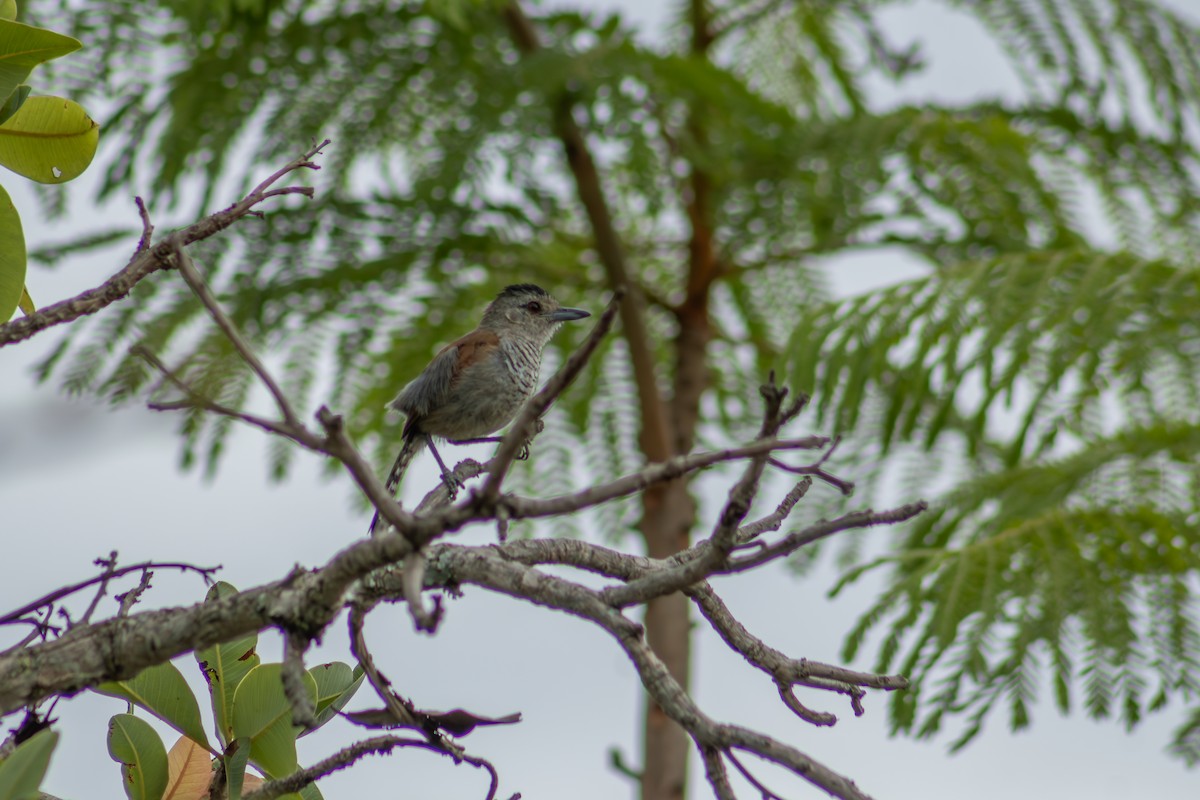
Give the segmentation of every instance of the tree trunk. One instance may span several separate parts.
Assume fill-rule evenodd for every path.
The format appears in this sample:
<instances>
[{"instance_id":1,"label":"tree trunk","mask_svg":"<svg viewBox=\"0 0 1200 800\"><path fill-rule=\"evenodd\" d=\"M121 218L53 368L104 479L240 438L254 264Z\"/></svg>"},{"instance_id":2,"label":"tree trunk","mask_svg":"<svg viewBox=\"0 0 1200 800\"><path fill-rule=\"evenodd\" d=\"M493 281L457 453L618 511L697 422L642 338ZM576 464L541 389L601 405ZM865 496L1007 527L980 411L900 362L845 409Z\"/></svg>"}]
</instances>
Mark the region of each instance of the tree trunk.
<instances>
[{"instance_id":1,"label":"tree trunk","mask_svg":"<svg viewBox=\"0 0 1200 800\"><path fill-rule=\"evenodd\" d=\"M623 334L629 346L641 418L639 445L648 462L661 462L690 450L694 441L701 396L707 385L707 349L711 334L708 312L709 291L718 273L709 208L711 189L709 177L693 167L685 198L691 228L684 302L676 309L680 327L674 344L676 357L671 399L664 398L659 388L658 371L644 317L643 299L638 282L631 277L603 190L601 179L583 133L572 117L568 98L554 110L555 127L595 238L597 252L611 286L627 291L621 306ZM685 733L654 702L646 702L641 783L641 800L684 800L689 744ZM643 496L643 515L639 526L648 556L664 559L689 546L697 509L686 478L649 489ZM678 593L649 602L645 619L646 641L685 690L689 685L690 641L689 601ZM515 0L503 12L517 47L529 54L540 48L537 32ZM711 41L705 0L693 0L693 55L705 58ZM701 113L694 109L691 120L692 134L702 143Z\"/></svg>"}]
</instances>

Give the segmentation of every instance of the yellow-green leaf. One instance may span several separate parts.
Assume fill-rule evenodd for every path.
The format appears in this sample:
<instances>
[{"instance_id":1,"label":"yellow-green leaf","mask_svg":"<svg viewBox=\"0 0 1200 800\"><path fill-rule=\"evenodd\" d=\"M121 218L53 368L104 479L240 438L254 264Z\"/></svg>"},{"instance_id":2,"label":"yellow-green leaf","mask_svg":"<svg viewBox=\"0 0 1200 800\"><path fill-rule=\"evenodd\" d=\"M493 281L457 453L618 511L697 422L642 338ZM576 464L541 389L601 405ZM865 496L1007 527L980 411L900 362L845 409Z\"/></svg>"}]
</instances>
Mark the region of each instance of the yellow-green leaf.
<instances>
[{"instance_id":1,"label":"yellow-green leaf","mask_svg":"<svg viewBox=\"0 0 1200 800\"><path fill-rule=\"evenodd\" d=\"M0 165L40 183L55 184L71 180L83 172L94 158L99 136L99 127L76 102L62 98L45 96L29 97L17 112L0 126Z\"/></svg>"},{"instance_id":2,"label":"yellow-green leaf","mask_svg":"<svg viewBox=\"0 0 1200 800\"><path fill-rule=\"evenodd\" d=\"M317 689L315 709L318 727L329 721L348 703L364 680L365 674L360 665L352 669L346 664L341 662L332 662L311 668L308 672L314 679ZM311 728L300 735L306 735L317 728Z\"/></svg>"},{"instance_id":3,"label":"yellow-green leaf","mask_svg":"<svg viewBox=\"0 0 1200 800\"><path fill-rule=\"evenodd\" d=\"M147 710L170 725L181 734L206 747L208 743L197 701L181 672L171 662L147 668L130 680L103 683L95 687L96 692L126 699Z\"/></svg>"},{"instance_id":4,"label":"yellow-green leaf","mask_svg":"<svg viewBox=\"0 0 1200 800\"><path fill-rule=\"evenodd\" d=\"M235 738L247 737L251 744L249 760L271 778L285 777L297 768L296 741L298 730L292 723L292 708L284 693L281 678L281 663L259 665L248 674L238 687L233 704L233 723ZM315 703L317 688L314 679L306 671L302 677L310 696Z\"/></svg>"},{"instance_id":5,"label":"yellow-green leaf","mask_svg":"<svg viewBox=\"0 0 1200 800\"><path fill-rule=\"evenodd\" d=\"M0 18L0 99L7 99L20 84L24 83L32 69L39 64L65 55L83 46L78 40L52 31L27 25L8 19Z\"/></svg>"},{"instance_id":6,"label":"yellow-green leaf","mask_svg":"<svg viewBox=\"0 0 1200 800\"><path fill-rule=\"evenodd\" d=\"M2 186L0 186L0 322L9 321L21 301L26 273L26 248L20 218L11 199Z\"/></svg>"},{"instance_id":7,"label":"yellow-green leaf","mask_svg":"<svg viewBox=\"0 0 1200 800\"><path fill-rule=\"evenodd\" d=\"M16 0L0 0L0 19L11 20L15 20L17 16L17 5Z\"/></svg>"},{"instance_id":8,"label":"yellow-green leaf","mask_svg":"<svg viewBox=\"0 0 1200 800\"><path fill-rule=\"evenodd\" d=\"M43 730L21 744L6 758L0 762L0 800L24 800L28 798L37 797L39 788L48 768L50 759L59 737L57 733L47 730Z\"/></svg>"},{"instance_id":9,"label":"yellow-green leaf","mask_svg":"<svg viewBox=\"0 0 1200 800\"><path fill-rule=\"evenodd\" d=\"M223 745L233 741L232 710L235 693L240 683L253 668L259 665L261 658L256 654L257 634L252 634L196 651L195 656L208 683L215 717ZM217 582L207 593L205 603L214 602L237 593L236 588L225 582Z\"/></svg>"},{"instance_id":10,"label":"yellow-green leaf","mask_svg":"<svg viewBox=\"0 0 1200 800\"><path fill-rule=\"evenodd\" d=\"M36 307L28 291L27 287L23 287L19 303L19 307L25 315L31 315L36 313Z\"/></svg>"},{"instance_id":11,"label":"yellow-green leaf","mask_svg":"<svg viewBox=\"0 0 1200 800\"><path fill-rule=\"evenodd\" d=\"M7 99L0 106L0 125L14 115L24 103L30 94L31 88L29 85L23 84L16 88Z\"/></svg>"},{"instance_id":12,"label":"yellow-green leaf","mask_svg":"<svg viewBox=\"0 0 1200 800\"><path fill-rule=\"evenodd\" d=\"M108 737L108 749L111 758L120 764L125 794L131 800L161 800L167 787L169 770L166 750L159 736L147 722L131 714L117 714L110 719Z\"/></svg>"}]
</instances>

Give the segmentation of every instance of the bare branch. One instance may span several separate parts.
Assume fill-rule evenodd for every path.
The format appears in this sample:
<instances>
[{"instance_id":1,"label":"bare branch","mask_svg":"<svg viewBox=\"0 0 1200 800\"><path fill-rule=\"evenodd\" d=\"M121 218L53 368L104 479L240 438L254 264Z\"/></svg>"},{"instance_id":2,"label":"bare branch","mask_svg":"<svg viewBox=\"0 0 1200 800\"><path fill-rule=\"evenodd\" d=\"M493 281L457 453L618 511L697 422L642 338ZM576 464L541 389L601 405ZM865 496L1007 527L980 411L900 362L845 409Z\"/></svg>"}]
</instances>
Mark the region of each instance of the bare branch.
<instances>
[{"instance_id":1,"label":"bare branch","mask_svg":"<svg viewBox=\"0 0 1200 800\"><path fill-rule=\"evenodd\" d=\"M852 781L822 765L798 750L765 735L736 726L716 723L704 714L645 641L641 627L604 602L597 592L558 577L545 574L502 558L495 548L446 548L440 552L439 564L454 574L456 580L477 585L588 619L610 633L631 659L648 694L668 716L688 732L698 745L725 749L737 747L779 764L827 792L844 800L867 800L868 796L861 792Z\"/></svg>"},{"instance_id":2,"label":"bare branch","mask_svg":"<svg viewBox=\"0 0 1200 800\"><path fill-rule=\"evenodd\" d=\"M736 796L728 779L728 775L722 757L723 753L720 749L706 744L699 747L703 763L705 767L706 777L718 800L737 800Z\"/></svg>"},{"instance_id":3,"label":"bare branch","mask_svg":"<svg viewBox=\"0 0 1200 800\"><path fill-rule=\"evenodd\" d=\"M639 471L607 483L594 486L576 493L543 499L537 499L506 496L497 500L508 508L513 518L532 518L565 514L635 493L657 483L668 481L722 462L749 458L775 450L811 449L824 446L828 442L828 438L815 436L800 439L762 440L740 447L676 457L651 464Z\"/></svg>"},{"instance_id":4,"label":"bare branch","mask_svg":"<svg viewBox=\"0 0 1200 800\"><path fill-rule=\"evenodd\" d=\"M733 560L723 572L733 573L747 570L796 551L801 547L838 532L854 528L870 527L876 525L890 525L905 521L925 511L928 506L923 500L883 512L876 512L868 510L849 513L831 521L822 521L790 534L772 545L760 547L754 554Z\"/></svg>"},{"instance_id":5,"label":"bare branch","mask_svg":"<svg viewBox=\"0 0 1200 800\"><path fill-rule=\"evenodd\" d=\"M366 643L363 628L366 616L372 607L355 604L351 609L349 617L350 639L352 652L363 668L369 682L383 702L393 724L400 724L420 730L424 730L419 721L410 702L401 697L392 690L390 683L378 670Z\"/></svg>"},{"instance_id":6,"label":"bare branch","mask_svg":"<svg viewBox=\"0 0 1200 800\"><path fill-rule=\"evenodd\" d=\"M139 247L124 267L101 285L71 298L44 307L33 314L0 324L0 347L27 339L43 330L94 313L127 296L135 285L155 272L173 266L172 255L177 248L212 237L248 214L263 201L284 191L267 192L267 188L289 173L301 169L320 169L318 165L310 161L328 144L326 140L280 169L237 203L170 234L152 247ZM309 187L288 187L287 193L312 196L313 190ZM147 215L143 217L143 236L145 236Z\"/></svg>"},{"instance_id":7,"label":"bare branch","mask_svg":"<svg viewBox=\"0 0 1200 800\"><path fill-rule=\"evenodd\" d=\"M772 513L752 523L742 526L738 532L738 539L739 543L751 541L764 533L778 530L790 514L794 507L805 495L812 484L811 478L805 478L795 485L788 493Z\"/></svg>"},{"instance_id":8,"label":"bare branch","mask_svg":"<svg viewBox=\"0 0 1200 800\"><path fill-rule=\"evenodd\" d=\"M166 562L142 562L137 564L106 571L100 575L58 589L5 614L0 616L0 625L26 621L22 619L26 615L98 583L103 583L132 572L151 569L174 569L186 572L194 572L200 574L209 583L212 575L219 570L221 566L206 568L184 563Z\"/></svg>"},{"instance_id":9,"label":"bare branch","mask_svg":"<svg viewBox=\"0 0 1200 800\"><path fill-rule=\"evenodd\" d=\"M746 780L750 782L760 793L762 800L785 800L783 798L763 785L740 761L732 751L728 750L724 754Z\"/></svg>"},{"instance_id":10,"label":"bare branch","mask_svg":"<svg viewBox=\"0 0 1200 800\"><path fill-rule=\"evenodd\" d=\"M210 291L189 256L181 245L176 244L174 255L177 267L181 276L204 306L215 322L243 359L271 394L285 424L291 427L300 427L299 421L280 387L237 329L231 318L227 315Z\"/></svg>"},{"instance_id":11,"label":"bare branch","mask_svg":"<svg viewBox=\"0 0 1200 800\"><path fill-rule=\"evenodd\" d=\"M107 558L99 558L94 561L96 565L105 568L100 576L96 593L81 618L75 624L88 624L102 599L107 594L108 584L113 577L116 569L118 553L114 549Z\"/></svg>"},{"instance_id":12,"label":"bare branch","mask_svg":"<svg viewBox=\"0 0 1200 800\"><path fill-rule=\"evenodd\" d=\"M138 585L129 591L121 594L115 595L114 599L118 601L119 607L117 614L118 617L126 616L143 593L149 589L151 585L150 582L154 574L150 569L144 569Z\"/></svg>"},{"instance_id":13,"label":"bare branch","mask_svg":"<svg viewBox=\"0 0 1200 800\"><path fill-rule=\"evenodd\" d=\"M855 484L837 477L826 471L823 466L830 458L840 443L840 437L835 437L827 451L823 455L815 464L801 467L793 467L777 459L772 458L770 462L773 466L794 474L811 475L835 487L846 497L853 495L855 488Z\"/></svg>"},{"instance_id":14,"label":"bare branch","mask_svg":"<svg viewBox=\"0 0 1200 800\"><path fill-rule=\"evenodd\" d=\"M358 742L319 762L308 768L300 770L284 778L266 782L258 789L242 794L243 800L274 800L285 795L295 793L323 777L350 766L365 756L375 754L384 755L398 748L413 748L426 750L454 758L457 763L465 762L489 772L490 787L487 797L494 798L498 787L498 776L490 763L482 759L464 754L458 757L428 741L420 739L410 739L386 734Z\"/></svg>"},{"instance_id":15,"label":"bare branch","mask_svg":"<svg viewBox=\"0 0 1200 800\"><path fill-rule=\"evenodd\" d=\"M215 322L238 353L270 393L286 425L299 428L300 422L283 391L251 348L233 321L217 301L200 275L191 257L181 245L175 245L175 262L181 276Z\"/></svg>"},{"instance_id":16,"label":"bare branch","mask_svg":"<svg viewBox=\"0 0 1200 800\"><path fill-rule=\"evenodd\" d=\"M402 583L405 600L417 630L431 634L435 632L442 618L443 610L439 598L435 598L433 609L427 609L421 595L424 583L426 560L422 551L418 550L405 559L402 570Z\"/></svg>"},{"instance_id":17,"label":"bare branch","mask_svg":"<svg viewBox=\"0 0 1200 800\"><path fill-rule=\"evenodd\" d=\"M142 223L142 234L135 251L135 255L139 254L148 249L152 241L154 227L150 219L149 214L143 199L139 196L135 196L134 200L139 212Z\"/></svg>"},{"instance_id":18,"label":"bare branch","mask_svg":"<svg viewBox=\"0 0 1200 800\"><path fill-rule=\"evenodd\" d=\"M285 630L283 660L281 671L281 679L284 693L291 707L293 723L307 730L315 729L317 725L314 705L304 681L305 669L303 657L309 646L310 642L308 638L295 630Z\"/></svg>"},{"instance_id":19,"label":"bare branch","mask_svg":"<svg viewBox=\"0 0 1200 800\"><path fill-rule=\"evenodd\" d=\"M741 478L730 491L712 534L704 541L674 558L675 566L655 571L621 586L604 590L603 599L615 607L623 607L667 595L691 585L725 568L729 555L738 543L739 526L749 512L771 452L767 450L753 455ZM796 415L808 400L803 396L785 410L783 405L788 393L788 389L776 385L774 371L759 389L765 403L763 423L759 433L759 441L773 441L782 426Z\"/></svg>"}]
</instances>

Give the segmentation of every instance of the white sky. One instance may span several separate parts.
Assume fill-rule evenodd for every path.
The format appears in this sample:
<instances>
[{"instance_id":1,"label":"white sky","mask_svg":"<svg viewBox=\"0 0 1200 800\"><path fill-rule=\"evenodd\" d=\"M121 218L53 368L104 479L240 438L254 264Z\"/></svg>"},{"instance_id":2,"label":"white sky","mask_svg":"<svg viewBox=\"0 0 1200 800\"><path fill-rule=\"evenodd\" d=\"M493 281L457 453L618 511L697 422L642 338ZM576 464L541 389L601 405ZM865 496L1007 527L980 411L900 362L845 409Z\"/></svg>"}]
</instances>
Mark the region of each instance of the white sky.
<instances>
[{"instance_id":1,"label":"white sky","mask_svg":"<svg viewBox=\"0 0 1200 800\"><path fill-rule=\"evenodd\" d=\"M347 479L321 480L316 459L301 454L288 484L266 482L264 436L254 431L236 435L213 483L178 471L178 444L171 419L136 409L114 413L84 400L67 401L51 386L34 387L27 368L57 340L53 332L0 352L0 509L4 509L0 611L95 572L92 560L116 548L125 564L151 559L225 565L221 577L243 588L279 578L295 564L314 567L363 534L367 518L349 507ZM443 709L460 706L482 714L524 713L521 725L481 730L463 740L470 752L492 760L501 775L501 797L520 791L527 800L634 797L633 785L607 767L609 747L619 747L630 765L639 763L641 692L634 672L617 646L584 622L470 588L462 600L448 602L448 617L435 638L415 634L402 606L377 610L368 624L377 659L388 677L421 707ZM961 755L946 755L947 737L927 743L887 737L884 695L868 695L866 716L856 719L841 699L810 691L800 695L808 706L837 713L841 722L831 729L813 729L784 710L769 680L746 666L701 625L696 638L694 694L713 717L766 731L849 776L879 800L995 800L1074 797L1101 800L1196 797L1200 780L1162 752L1182 711L1168 708L1127 734L1116 722L1094 723L1078 712L1065 720L1045 701L1034 706L1032 730L1010 736L1003 710L993 716L981 737ZM789 655L837 663L843 634L875 595L867 582L832 603L824 597L837 572L825 564L801 581L776 568L715 582L718 590L749 629ZM895 38L920 37L934 67L910 92L950 100L1016 90L1010 70L972 21L925 2L888 13ZM114 699L84 695L58 705L62 739L45 789L66 798L119 798L119 771L104 750L106 719L124 708ZM430 753L403 753L372 759L321 782L326 798L377 796L385 785L397 796L476 799L485 796L486 776ZM32 246L77 235L79 225L138 224L131 199L119 198L97 215L84 201L88 176L70 190L78 215L47 225L38 224L36 202L20 178L2 178L20 208ZM115 255L33 272L28 282L42 305L95 285L121 264L132 243ZM839 261L831 267L835 288L847 294L913 275L913 268L883 253ZM195 603L204 593L198 579L160 572L145 607ZM301 742L301 760L309 764L363 734L340 720ZM789 798L825 797L813 787L764 768L759 773L775 791ZM344 622L330 629L321 658L349 660ZM628 0L617 4L655 29L665 4ZM695 758L690 797L711 796ZM707 476L702 498L724 494L722 476ZM278 660L278 638L266 635L260 649L266 660ZM432 478L406 484L409 499L431 484ZM178 662L188 677L200 681L190 655ZM491 531L475 531L457 540L490 542ZM772 506L784 488L763 493L763 507ZM353 707L378 706L364 690ZM869 668L871 651L855 665Z\"/></svg>"}]
</instances>

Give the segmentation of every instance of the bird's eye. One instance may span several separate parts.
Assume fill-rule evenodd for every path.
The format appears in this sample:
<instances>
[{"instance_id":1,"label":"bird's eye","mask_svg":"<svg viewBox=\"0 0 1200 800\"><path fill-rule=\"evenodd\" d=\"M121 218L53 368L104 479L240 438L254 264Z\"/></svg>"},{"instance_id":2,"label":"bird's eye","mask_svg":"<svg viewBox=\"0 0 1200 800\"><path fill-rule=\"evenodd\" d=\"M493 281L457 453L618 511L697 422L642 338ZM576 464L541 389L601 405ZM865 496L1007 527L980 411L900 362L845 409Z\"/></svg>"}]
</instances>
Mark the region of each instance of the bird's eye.
<instances>
[{"instance_id":1,"label":"bird's eye","mask_svg":"<svg viewBox=\"0 0 1200 800\"><path fill-rule=\"evenodd\" d=\"M537 301L530 301L525 307L532 313L536 314L540 313L542 309L542 305Z\"/></svg>"}]
</instances>

